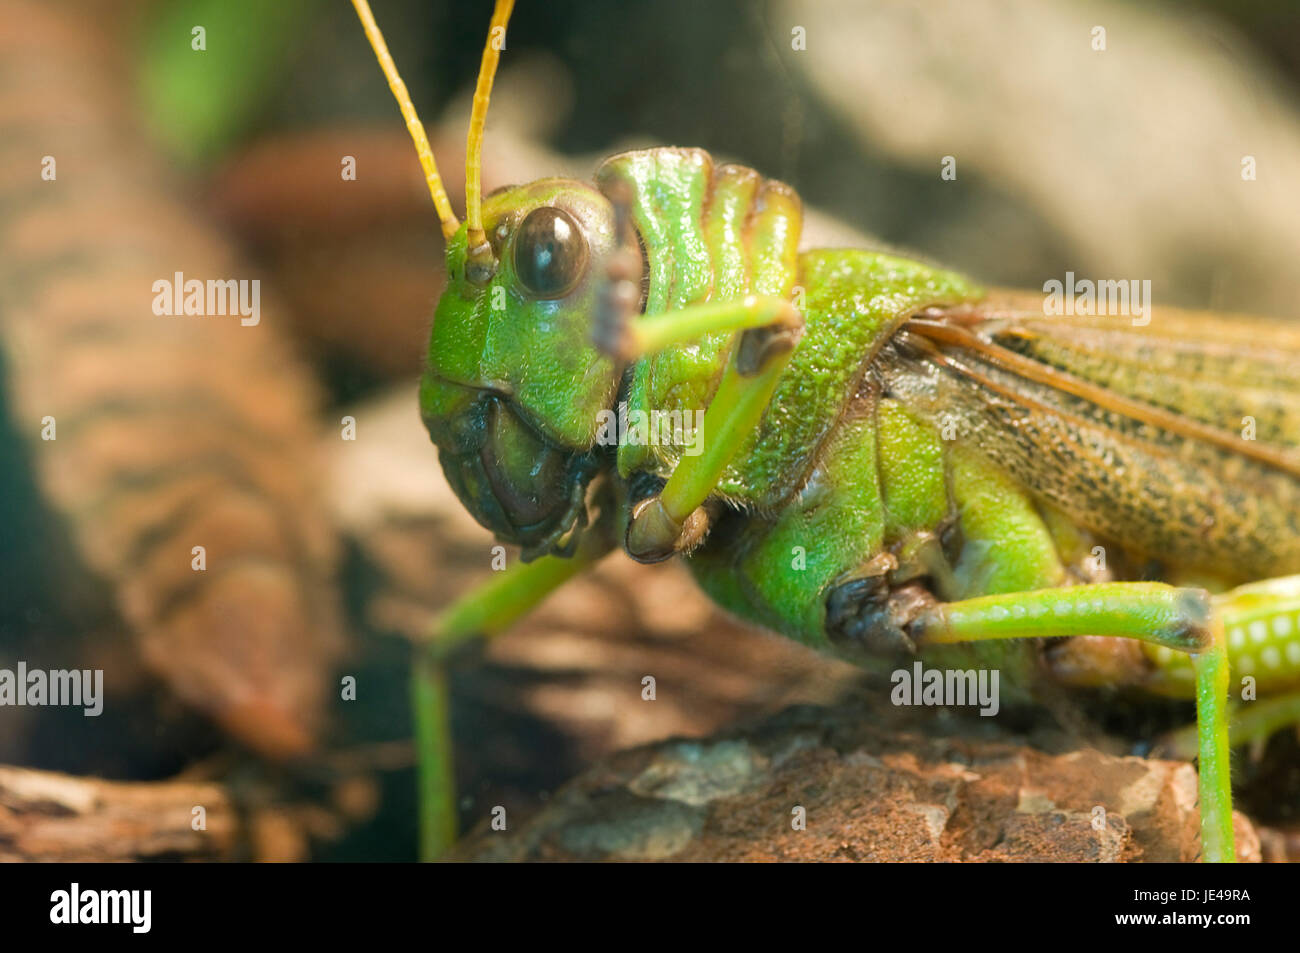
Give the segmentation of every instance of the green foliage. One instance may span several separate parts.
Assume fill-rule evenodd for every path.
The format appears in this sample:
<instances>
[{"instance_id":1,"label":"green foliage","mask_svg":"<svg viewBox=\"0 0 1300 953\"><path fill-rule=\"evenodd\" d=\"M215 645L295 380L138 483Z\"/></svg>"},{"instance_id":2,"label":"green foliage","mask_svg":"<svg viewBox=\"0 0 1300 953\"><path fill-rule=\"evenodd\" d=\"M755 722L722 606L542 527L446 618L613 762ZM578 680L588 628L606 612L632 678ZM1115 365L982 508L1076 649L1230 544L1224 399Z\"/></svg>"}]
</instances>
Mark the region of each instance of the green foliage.
<instances>
[{"instance_id":1,"label":"green foliage","mask_svg":"<svg viewBox=\"0 0 1300 953\"><path fill-rule=\"evenodd\" d=\"M155 6L143 22L137 79L143 110L156 137L177 155L189 161L201 161L221 150L241 135L260 112L284 71L288 53L305 33L312 6L304 0L183 0ZM202 49L196 49L198 27L203 28Z\"/></svg>"}]
</instances>

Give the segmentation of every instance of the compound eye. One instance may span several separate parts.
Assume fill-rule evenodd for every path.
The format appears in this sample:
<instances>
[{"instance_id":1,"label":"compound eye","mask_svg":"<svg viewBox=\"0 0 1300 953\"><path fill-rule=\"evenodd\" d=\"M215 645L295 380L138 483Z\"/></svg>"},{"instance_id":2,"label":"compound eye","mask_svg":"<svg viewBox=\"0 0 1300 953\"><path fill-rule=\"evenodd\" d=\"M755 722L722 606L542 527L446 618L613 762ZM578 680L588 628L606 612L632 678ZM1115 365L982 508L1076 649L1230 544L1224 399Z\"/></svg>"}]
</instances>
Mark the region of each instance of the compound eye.
<instances>
[{"instance_id":1,"label":"compound eye","mask_svg":"<svg viewBox=\"0 0 1300 953\"><path fill-rule=\"evenodd\" d=\"M566 211L549 206L536 208L526 216L517 231L514 246L514 264L516 276L526 292L536 298L551 299L563 297L571 291L586 270L588 255L586 241L576 221Z\"/></svg>"}]
</instances>

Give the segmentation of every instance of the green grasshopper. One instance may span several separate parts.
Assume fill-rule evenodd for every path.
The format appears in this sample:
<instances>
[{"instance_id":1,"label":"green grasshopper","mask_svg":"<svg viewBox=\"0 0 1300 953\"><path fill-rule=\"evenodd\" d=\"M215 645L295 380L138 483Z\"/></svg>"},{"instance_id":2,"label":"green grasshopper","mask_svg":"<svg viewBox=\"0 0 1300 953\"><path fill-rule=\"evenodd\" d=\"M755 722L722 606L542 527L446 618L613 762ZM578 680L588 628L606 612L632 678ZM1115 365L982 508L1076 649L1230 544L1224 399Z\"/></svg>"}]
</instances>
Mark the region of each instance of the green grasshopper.
<instances>
[{"instance_id":1,"label":"green grasshopper","mask_svg":"<svg viewBox=\"0 0 1300 953\"><path fill-rule=\"evenodd\" d=\"M513 0L498 0L481 64L467 144L466 224L455 219L422 127L365 0L352 0L413 136L446 237L448 285L437 306L420 394L420 412L459 500L502 541L522 546L523 560L445 610L415 664L414 692L421 766L423 854L433 856L455 837L444 662L465 641L502 631L562 584L619 546L643 563L681 555L705 592L729 611L818 648L863 661L916 656L937 667L996 669L1016 700L1043 697L1053 685L1120 685L1196 701L1203 860L1234 861L1227 710L1230 668L1251 679L1260 695L1234 716L1231 743L1262 737L1300 716L1300 332L1254 319L1157 310L1148 323L1121 316L1048 317L1041 296L986 293L965 276L874 250L800 250L801 204L791 188L736 165L715 166L701 149L657 148L607 158L591 185L555 177L481 196L479 170L486 110ZM1164 582L1139 581L1153 563Z\"/></svg>"}]
</instances>

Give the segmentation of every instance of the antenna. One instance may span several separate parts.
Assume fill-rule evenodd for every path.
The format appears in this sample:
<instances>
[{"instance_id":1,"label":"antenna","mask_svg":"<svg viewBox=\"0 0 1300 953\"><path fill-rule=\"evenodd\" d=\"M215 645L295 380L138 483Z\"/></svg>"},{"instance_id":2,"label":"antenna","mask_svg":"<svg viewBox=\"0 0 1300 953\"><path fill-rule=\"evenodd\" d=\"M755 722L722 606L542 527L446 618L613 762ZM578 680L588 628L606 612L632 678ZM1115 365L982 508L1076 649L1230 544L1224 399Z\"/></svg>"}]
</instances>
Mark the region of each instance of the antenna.
<instances>
[{"instance_id":1,"label":"antenna","mask_svg":"<svg viewBox=\"0 0 1300 953\"><path fill-rule=\"evenodd\" d=\"M425 131L371 11L367 0L351 0L361 21L364 31L395 98L415 146L446 239L450 239L456 232L460 224L453 212ZM477 112L478 101L476 96L474 108ZM477 168L474 175L477 187ZM490 91L491 80L489 76L488 87ZM485 50L484 61L486 65L487 55ZM486 93L484 106L486 110Z\"/></svg>"},{"instance_id":2,"label":"antenna","mask_svg":"<svg viewBox=\"0 0 1300 953\"><path fill-rule=\"evenodd\" d=\"M467 142L466 173L467 275L471 280L486 281L495 269L496 262L482 226L481 211L481 151L487 110L501 49L505 46L506 27L514 7L514 0L496 0L488 37L483 53L475 92Z\"/></svg>"}]
</instances>

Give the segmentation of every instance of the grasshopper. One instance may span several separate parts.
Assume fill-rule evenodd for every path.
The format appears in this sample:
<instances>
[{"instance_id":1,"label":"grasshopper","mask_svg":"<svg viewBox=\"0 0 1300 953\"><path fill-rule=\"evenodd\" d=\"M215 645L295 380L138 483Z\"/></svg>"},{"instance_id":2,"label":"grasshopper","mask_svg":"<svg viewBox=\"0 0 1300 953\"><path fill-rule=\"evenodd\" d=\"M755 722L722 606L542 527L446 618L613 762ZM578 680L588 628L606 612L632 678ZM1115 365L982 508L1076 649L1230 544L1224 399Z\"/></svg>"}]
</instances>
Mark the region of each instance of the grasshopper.
<instances>
[{"instance_id":1,"label":"grasshopper","mask_svg":"<svg viewBox=\"0 0 1300 953\"><path fill-rule=\"evenodd\" d=\"M353 1L417 147L447 242L448 285L436 306L419 407L450 483L466 508L501 540L522 547L523 560L445 610L417 656L414 681L425 857L455 838L444 663L461 644L505 629L556 588L619 546L643 563L681 556L708 595L731 612L815 647L864 662L917 656L932 667L997 669L1014 700L1042 698L1058 686L1116 685L1195 700L1202 859L1234 861L1228 704L1230 671L1250 678L1260 695L1233 718L1231 743L1258 738L1300 716L1300 332L1256 319L1156 309L1138 321L1115 315L1048 316L1041 296L985 291L967 277L918 261L870 250L799 250L802 208L794 190L740 165L716 165L702 149L657 148L611 156L590 184L555 177L481 196L479 169L486 112L513 0L497 0L477 84L467 143L466 223L455 218L422 127L365 0Z\"/></svg>"}]
</instances>

